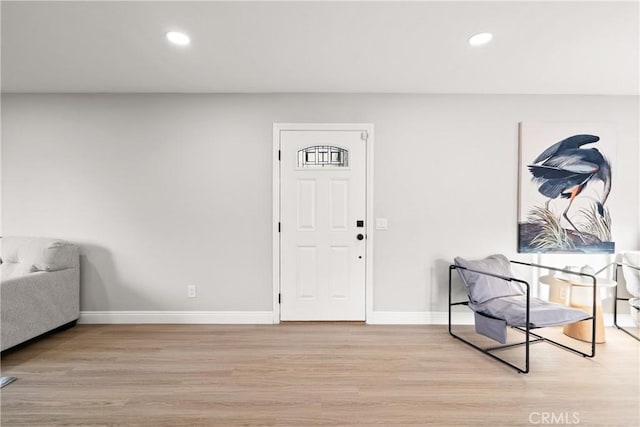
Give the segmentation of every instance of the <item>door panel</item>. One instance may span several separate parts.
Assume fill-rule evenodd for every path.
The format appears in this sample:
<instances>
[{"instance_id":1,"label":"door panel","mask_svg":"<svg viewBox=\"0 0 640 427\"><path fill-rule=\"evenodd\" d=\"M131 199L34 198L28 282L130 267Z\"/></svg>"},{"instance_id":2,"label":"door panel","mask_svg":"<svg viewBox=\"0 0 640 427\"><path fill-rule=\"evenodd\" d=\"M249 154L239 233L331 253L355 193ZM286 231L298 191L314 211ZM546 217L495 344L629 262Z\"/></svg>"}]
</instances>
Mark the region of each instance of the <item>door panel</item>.
<instances>
[{"instance_id":1,"label":"door panel","mask_svg":"<svg viewBox=\"0 0 640 427\"><path fill-rule=\"evenodd\" d=\"M344 300L349 298L349 282L350 276L349 272L350 268L350 250L348 247L340 246L334 246L330 248L329 283L329 295L332 300Z\"/></svg>"},{"instance_id":2,"label":"door panel","mask_svg":"<svg viewBox=\"0 0 640 427\"><path fill-rule=\"evenodd\" d=\"M330 194L329 198L330 208L330 227L331 231L348 231L348 199L349 195L348 188L350 183L346 180L332 180L330 183Z\"/></svg>"},{"instance_id":3,"label":"door panel","mask_svg":"<svg viewBox=\"0 0 640 427\"><path fill-rule=\"evenodd\" d=\"M297 180L297 207L298 231L315 231L316 200L316 180Z\"/></svg>"},{"instance_id":4,"label":"door panel","mask_svg":"<svg viewBox=\"0 0 640 427\"><path fill-rule=\"evenodd\" d=\"M297 284L296 295L299 300L312 300L316 298L318 285L317 282L317 247L297 247L297 257L296 272Z\"/></svg>"},{"instance_id":5,"label":"door panel","mask_svg":"<svg viewBox=\"0 0 640 427\"><path fill-rule=\"evenodd\" d=\"M280 243L280 266L281 320L365 320L365 287L366 253L365 240L357 240L357 234L365 234L365 228L357 228L357 220L364 221L366 217L366 141L362 139L360 131L307 131L281 130L280 135L280 220L281 224Z\"/></svg>"}]
</instances>

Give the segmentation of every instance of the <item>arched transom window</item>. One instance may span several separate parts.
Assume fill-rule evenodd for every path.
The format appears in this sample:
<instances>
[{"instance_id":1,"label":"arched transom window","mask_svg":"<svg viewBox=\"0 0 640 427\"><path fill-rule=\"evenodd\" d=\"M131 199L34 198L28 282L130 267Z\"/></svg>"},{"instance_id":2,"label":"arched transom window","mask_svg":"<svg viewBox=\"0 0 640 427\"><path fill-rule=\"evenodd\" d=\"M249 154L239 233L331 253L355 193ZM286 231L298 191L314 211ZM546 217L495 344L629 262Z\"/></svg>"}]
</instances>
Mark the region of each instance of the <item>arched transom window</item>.
<instances>
[{"instance_id":1,"label":"arched transom window","mask_svg":"<svg viewBox=\"0 0 640 427\"><path fill-rule=\"evenodd\" d=\"M303 168L341 167L348 167L348 150L333 146L311 146L298 151L298 167Z\"/></svg>"}]
</instances>

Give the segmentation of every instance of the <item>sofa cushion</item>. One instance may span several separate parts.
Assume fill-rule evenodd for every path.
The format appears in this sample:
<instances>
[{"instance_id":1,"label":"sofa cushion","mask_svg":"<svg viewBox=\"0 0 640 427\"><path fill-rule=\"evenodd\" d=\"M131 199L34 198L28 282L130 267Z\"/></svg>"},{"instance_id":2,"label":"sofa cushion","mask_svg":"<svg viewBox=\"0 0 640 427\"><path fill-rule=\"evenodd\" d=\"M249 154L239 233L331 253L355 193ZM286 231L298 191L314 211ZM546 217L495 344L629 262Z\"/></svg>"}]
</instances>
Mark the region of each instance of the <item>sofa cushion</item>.
<instances>
[{"instance_id":1,"label":"sofa cushion","mask_svg":"<svg viewBox=\"0 0 640 427\"><path fill-rule=\"evenodd\" d=\"M18 251L20 247L28 241L27 238L13 237L4 237L0 239L0 257L3 263L18 263L19 261Z\"/></svg>"},{"instance_id":2,"label":"sofa cushion","mask_svg":"<svg viewBox=\"0 0 640 427\"><path fill-rule=\"evenodd\" d=\"M521 286L515 283L499 278L462 269L457 269L466 287L471 302L476 303L481 303L496 298L508 296L522 295L525 293ZM469 269L493 274L504 277L512 277L512 274L509 260L503 255L493 255L486 258L478 260L467 260L458 256L453 260L457 266L463 267Z\"/></svg>"},{"instance_id":3,"label":"sofa cushion","mask_svg":"<svg viewBox=\"0 0 640 427\"><path fill-rule=\"evenodd\" d=\"M37 270L33 265L29 264L21 263L5 262L0 265L0 277L2 281L8 280L16 277L23 276L30 273L36 272Z\"/></svg>"},{"instance_id":4,"label":"sofa cushion","mask_svg":"<svg viewBox=\"0 0 640 427\"><path fill-rule=\"evenodd\" d=\"M78 261L78 250L76 246L62 240L45 238L21 237L5 237L1 239L2 247L2 259L3 263L14 263L26 265L23 269L29 268L35 271L55 271L77 267Z\"/></svg>"}]
</instances>

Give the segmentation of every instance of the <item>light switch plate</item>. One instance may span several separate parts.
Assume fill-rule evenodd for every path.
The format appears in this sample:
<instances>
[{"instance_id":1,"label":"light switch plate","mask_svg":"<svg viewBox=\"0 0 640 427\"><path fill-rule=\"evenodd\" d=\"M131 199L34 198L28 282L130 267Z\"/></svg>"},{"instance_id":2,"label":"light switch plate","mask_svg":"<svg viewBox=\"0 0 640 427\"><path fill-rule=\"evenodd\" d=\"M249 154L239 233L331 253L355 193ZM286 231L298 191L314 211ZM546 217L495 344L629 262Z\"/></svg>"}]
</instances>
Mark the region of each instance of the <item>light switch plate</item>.
<instances>
[{"instance_id":1,"label":"light switch plate","mask_svg":"<svg viewBox=\"0 0 640 427\"><path fill-rule=\"evenodd\" d=\"M388 220L385 218L376 218L376 230L387 230L388 228Z\"/></svg>"}]
</instances>

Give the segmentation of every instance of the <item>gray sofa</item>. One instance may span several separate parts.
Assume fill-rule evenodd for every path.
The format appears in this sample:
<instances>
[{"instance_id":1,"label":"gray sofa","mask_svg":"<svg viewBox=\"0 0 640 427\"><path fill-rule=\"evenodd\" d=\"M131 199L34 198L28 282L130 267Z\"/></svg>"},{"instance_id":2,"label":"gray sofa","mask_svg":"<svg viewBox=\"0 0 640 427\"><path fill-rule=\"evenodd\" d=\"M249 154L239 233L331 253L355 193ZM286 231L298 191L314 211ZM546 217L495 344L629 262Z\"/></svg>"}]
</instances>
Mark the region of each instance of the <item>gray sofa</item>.
<instances>
[{"instance_id":1,"label":"gray sofa","mask_svg":"<svg viewBox=\"0 0 640 427\"><path fill-rule=\"evenodd\" d=\"M1 251L0 314L1 320L0 327L1 331L0 352L57 328L74 325L79 316L79 252L77 246L61 240L31 237L4 237L0 239Z\"/></svg>"}]
</instances>

